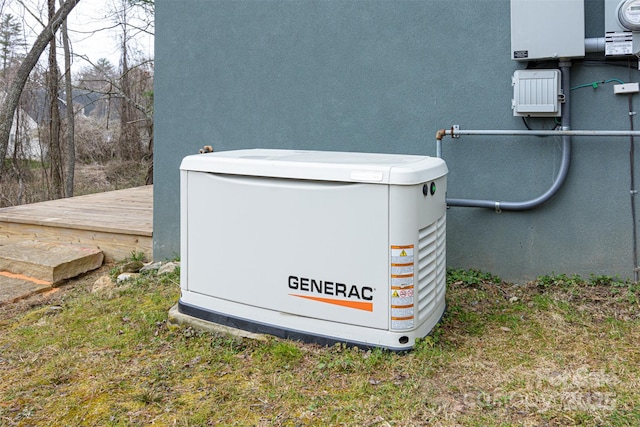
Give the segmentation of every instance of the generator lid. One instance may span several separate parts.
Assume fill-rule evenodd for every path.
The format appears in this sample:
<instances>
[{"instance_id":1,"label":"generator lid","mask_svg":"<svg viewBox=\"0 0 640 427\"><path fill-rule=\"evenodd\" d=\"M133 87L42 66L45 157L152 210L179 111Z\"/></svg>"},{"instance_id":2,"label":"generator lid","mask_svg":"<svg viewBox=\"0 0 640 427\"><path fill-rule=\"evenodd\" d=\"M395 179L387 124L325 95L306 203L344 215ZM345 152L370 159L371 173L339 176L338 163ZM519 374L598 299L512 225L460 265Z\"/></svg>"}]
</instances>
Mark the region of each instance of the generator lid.
<instances>
[{"instance_id":1,"label":"generator lid","mask_svg":"<svg viewBox=\"0 0 640 427\"><path fill-rule=\"evenodd\" d=\"M200 154L185 157L180 165L180 170L238 175L343 182L360 182L403 185L420 184L446 175L448 170L444 160L434 157L411 155L367 153L311 151L267 149L247 149Z\"/></svg>"}]
</instances>

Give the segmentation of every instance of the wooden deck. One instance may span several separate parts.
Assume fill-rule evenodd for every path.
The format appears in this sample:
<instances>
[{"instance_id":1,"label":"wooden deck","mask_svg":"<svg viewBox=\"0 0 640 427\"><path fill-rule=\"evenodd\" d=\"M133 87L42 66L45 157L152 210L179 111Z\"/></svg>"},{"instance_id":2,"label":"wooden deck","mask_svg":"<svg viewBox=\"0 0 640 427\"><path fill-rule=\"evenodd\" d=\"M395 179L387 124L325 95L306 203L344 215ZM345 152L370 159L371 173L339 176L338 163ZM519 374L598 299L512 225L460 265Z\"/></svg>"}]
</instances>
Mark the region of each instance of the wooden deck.
<instances>
[{"instance_id":1,"label":"wooden deck","mask_svg":"<svg viewBox=\"0 0 640 427\"><path fill-rule=\"evenodd\" d=\"M107 261L120 260L125 258L133 252L144 252L148 260L152 260L153 198L153 185L133 188L12 207L0 208L0 245L27 240L52 241L65 243L89 245L101 248Z\"/></svg>"}]
</instances>

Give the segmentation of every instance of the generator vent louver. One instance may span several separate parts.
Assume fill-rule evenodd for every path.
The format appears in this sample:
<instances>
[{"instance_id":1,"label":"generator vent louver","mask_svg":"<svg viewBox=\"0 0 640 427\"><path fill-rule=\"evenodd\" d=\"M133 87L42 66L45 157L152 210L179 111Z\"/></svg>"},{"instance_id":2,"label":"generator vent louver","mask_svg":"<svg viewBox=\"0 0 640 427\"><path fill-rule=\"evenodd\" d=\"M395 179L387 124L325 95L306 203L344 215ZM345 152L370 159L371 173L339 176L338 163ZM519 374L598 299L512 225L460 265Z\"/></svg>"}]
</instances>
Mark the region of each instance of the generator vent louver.
<instances>
[{"instance_id":1,"label":"generator vent louver","mask_svg":"<svg viewBox=\"0 0 640 427\"><path fill-rule=\"evenodd\" d=\"M437 271L437 295L439 299L444 297L446 289L446 214L437 220L438 233L437 252L437 258L438 262Z\"/></svg>"},{"instance_id":2,"label":"generator vent louver","mask_svg":"<svg viewBox=\"0 0 640 427\"><path fill-rule=\"evenodd\" d=\"M434 223L424 228L419 231L418 266L419 270L418 277L418 319L421 319L428 315L430 305L437 298L444 294L446 283L446 232L446 213Z\"/></svg>"}]
</instances>

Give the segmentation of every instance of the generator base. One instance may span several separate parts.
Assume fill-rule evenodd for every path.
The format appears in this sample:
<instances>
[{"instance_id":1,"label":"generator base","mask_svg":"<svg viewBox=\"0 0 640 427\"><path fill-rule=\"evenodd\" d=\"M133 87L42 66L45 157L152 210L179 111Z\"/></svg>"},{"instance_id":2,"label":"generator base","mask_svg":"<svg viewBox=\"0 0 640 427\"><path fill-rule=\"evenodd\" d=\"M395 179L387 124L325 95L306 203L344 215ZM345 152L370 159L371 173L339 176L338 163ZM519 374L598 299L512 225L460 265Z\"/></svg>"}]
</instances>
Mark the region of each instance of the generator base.
<instances>
[{"instance_id":1,"label":"generator base","mask_svg":"<svg viewBox=\"0 0 640 427\"><path fill-rule=\"evenodd\" d=\"M254 333L248 331L227 326L209 321L184 313L180 312L179 308L179 304L176 304L170 308L168 315L168 324L175 326L189 327L195 330L204 332L215 333L235 338L247 338L262 341L267 341L267 335Z\"/></svg>"},{"instance_id":2,"label":"generator base","mask_svg":"<svg viewBox=\"0 0 640 427\"><path fill-rule=\"evenodd\" d=\"M441 305L423 325L415 330L404 333L382 331L378 332L382 337L373 336L368 339L359 339L355 336L359 328L351 325L342 325L346 328L353 329L355 333L347 334L342 333L337 336L333 336L317 331L308 331L298 330L274 324L265 323L236 316L187 303L180 299L175 307L178 314L182 319L191 319L183 322L199 329L211 330L233 336L239 336L251 338L264 338L264 335L269 335L284 339L316 344L324 346L331 346L340 343L353 347L366 348L382 348L394 351L410 351L415 345L415 341L428 335L441 319L445 311L445 305L444 298ZM397 339L399 344L395 345L385 342L384 337ZM307 318L300 318L303 323L310 320L319 323L325 323L325 321ZM370 329L362 328L362 334L372 334ZM340 327L334 323L330 326L334 328Z\"/></svg>"}]
</instances>

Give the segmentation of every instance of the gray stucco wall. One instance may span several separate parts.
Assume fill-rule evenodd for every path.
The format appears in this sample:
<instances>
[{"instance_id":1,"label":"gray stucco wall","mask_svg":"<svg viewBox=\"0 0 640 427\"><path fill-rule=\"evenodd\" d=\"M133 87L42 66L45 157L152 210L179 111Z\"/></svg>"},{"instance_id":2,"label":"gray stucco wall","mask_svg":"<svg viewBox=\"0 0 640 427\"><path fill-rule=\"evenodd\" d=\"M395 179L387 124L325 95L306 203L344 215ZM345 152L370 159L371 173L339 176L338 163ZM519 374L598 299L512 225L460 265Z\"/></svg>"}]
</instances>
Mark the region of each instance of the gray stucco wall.
<instances>
[{"instance_id":1,"label":"gray stucco wall","mask_svg":"<svg viewBox=\"0 0 640 427\"><path fill-rule=\"evenodd\" d=\"M309 1L199 0L156 0L156 36L155 117L154 258L159 259L179 256L179 165L183 156L195 153L205 144L220 150L244 148L289 148L435 155L435 130L457 124L466 129L525 129L521 120L511 115L511 75L526 65L510 60L510 9L508 0ZM631 212L629 190L629 138L574 138L570 173L566 184L552 200L534 211L496 213L490 210L451 207L448 211L447 259L449 267L482 269L516 282L551 273L620 275L627 278L633 275ZM449 167L448 196L520 201L543 194L553 181L560 161L560 138L464 137L444 140L443 155ZM628 98L614 95L611 83L572 91L573 129L629 129ZM600 63L603 57L597 55L573 62L572 85L613 78L638 82L637 62ZM586 0L586 37L603 36L603 0ZM552 128L553 120L531 120L531 126ZM632 102L640 106L636 94Z\"/></svg>"}]
</instances>

